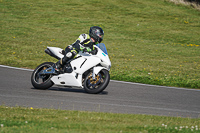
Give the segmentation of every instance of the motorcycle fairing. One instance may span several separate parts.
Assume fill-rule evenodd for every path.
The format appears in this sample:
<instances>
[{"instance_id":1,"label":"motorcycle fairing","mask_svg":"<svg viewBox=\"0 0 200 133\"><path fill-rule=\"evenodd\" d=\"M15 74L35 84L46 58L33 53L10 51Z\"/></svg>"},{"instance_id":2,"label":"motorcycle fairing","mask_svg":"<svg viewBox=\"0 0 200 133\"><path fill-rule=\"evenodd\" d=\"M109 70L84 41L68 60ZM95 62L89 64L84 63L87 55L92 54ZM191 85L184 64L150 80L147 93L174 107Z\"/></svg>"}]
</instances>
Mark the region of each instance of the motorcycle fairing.
<instances>
[{"instance_id":1,"label":"motorcycle fairing","mask_svg":"<svg viewBox=\"0 0 200 133\"><path fill-rule=\"evenodd\" d=\"M83 88L82 83L82 76L81 76L78 74L73 72L71 73L67 73L61 74L57 76L53 76L51 79L54 83L54 84L58 85L69 86L74 86Z\"/></svg>"},{"instance_id":2,"label":"motorcycle fairing","mask_svg":"<svg viewBox=\"0 0 200 133\"><path fill-rule=\"evenodd\" d=\"M98 58L91 56L90 57L86 56L83 56L79 58L70 62L73 70L75 73L83 74L85 71L93 67L94 66L95 66L101 62L102 61Z\"/></svg>"},{"instance_id":3,"label":"motorcycle fairing","mask_svg":"<svg viewBox=\"0 0 200 133\"><path fill-rule=\"evenodd\" d=\"M85 57L80 57L75 60L71 61L70 63L72 67L73 71L72 73L67 73L61 74L57 76L53 76L51 79L55 84L60 85L64 85L73 86L82 87L82 74L86 71L94 66L95 66L101 62L101 60L95 57L89 56L91 57L87 56L83 56ZM96 70L95 68L95 72L100 70L98 69ZM95 74L97 74L96 72Z\"/></svg>"}]
</instances>

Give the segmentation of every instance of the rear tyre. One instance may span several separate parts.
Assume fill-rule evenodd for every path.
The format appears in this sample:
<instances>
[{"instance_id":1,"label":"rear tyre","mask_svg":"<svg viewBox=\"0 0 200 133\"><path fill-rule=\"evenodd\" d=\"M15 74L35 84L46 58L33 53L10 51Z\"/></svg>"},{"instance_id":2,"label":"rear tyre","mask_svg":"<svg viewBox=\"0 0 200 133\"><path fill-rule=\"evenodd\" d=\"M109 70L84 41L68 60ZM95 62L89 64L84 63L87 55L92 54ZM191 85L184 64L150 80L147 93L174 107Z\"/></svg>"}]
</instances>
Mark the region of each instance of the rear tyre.
<instances>
[{"instance_id":1,"label":"rear tyre","mask_svg":"<svg viewBox=\"0 0 200 133\"><path fill-rule=\"evenodd\" d=\"M109 71L108 71L104 69L102 69L96 76L95 74L95 79L92 79L92 72L88 73L84 81L84 88L86 92L92 94L96 94L101 92L106 88L109 83L110 79Z\"/></svg>"},{"instance_id":2,"label":"rear tyre","mask_svg":"<svg viewBox=\"0 0 200 133\"><path fill-rule=\"evenodd\" d=\"M31 78L31 82L34 87L34 88L39 89L45 90L46 89L51 88L49 87L53 86L54 83L50 80L52 76L52 74L42 75L41 76L40 72L46 69L51 67L54 63L52 62L46 62L44 63L43 63L36 68L33 72Z\"/></svg>"}]
</instances>

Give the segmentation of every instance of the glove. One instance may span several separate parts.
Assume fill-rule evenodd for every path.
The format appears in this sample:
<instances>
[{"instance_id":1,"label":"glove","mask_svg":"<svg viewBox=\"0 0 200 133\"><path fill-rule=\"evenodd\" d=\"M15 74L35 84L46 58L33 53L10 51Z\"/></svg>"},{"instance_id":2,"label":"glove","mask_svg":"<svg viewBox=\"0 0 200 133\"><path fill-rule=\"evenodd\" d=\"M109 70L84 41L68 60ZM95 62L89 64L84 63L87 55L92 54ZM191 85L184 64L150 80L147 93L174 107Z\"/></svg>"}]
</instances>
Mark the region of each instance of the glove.
<instances>
[{"instance_id":1,"label":"glove","mask_svg":"<svg viewBox=\"0 0 200 133\"><path fill-rule=\"evenodd\" d=\"M93 51L90 52L94 55L96 55L98 51L97 47L96 49L95 47Z\"/></svg>"},{"instance_id":2,"label":"glove","mask_svg":"<svg viewBox=\"0 0 200 133\"><path fill-rule=\"evenodd\" d=\"M92 51L89 47L85 47L83 50L83 52L91 52Z\"/></svg>"},{"instance_id":3,"label":"glove","mask_svg":"<svg viewBox=\"0 0 200 133\"><path fill-rule=\"evenodd\" d=\"M88 52L93 51L88 47L86 47L86 48Z\"/></svg>"}]
</instances>

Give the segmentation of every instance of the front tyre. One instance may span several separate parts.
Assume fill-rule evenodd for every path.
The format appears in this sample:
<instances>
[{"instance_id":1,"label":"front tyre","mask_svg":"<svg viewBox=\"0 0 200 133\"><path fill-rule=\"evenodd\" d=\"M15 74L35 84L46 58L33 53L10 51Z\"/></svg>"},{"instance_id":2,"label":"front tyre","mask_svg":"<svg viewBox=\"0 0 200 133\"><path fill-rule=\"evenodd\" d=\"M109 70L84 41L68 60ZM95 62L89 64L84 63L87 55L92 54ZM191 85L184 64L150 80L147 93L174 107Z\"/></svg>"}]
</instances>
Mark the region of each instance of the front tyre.
<instances>
[{"instance_id":1,"label":"front tyre","mask_svg":"<svg viewBox=\"0 0 200 133\"><path fill-rule=\"evenodd\" d=\"M52 86L53 86L54 83L50 80L52 76L52 74L42 75L41 72L46 69L51 67L54 63L52 62L47 62L40 64L33 72L31 78L32 85L37 89L41 89L44 90L50 88Z\"/></svg>"},{"instance_id":2,"label":"front tyre","mask_svg":"<svg viewBox=\"0 0 200 133\"><path fill-rule=\"evenodd\" d=\"M108 71L104 69L102 69L96 76L95 74L95 79L92 78L92 72L89 73L86 77L84 81L84 88L86 92L92 94L96 94L101 92L106 88L109 83L110 79L109 71Z\"/></svg>"}]
</instances>

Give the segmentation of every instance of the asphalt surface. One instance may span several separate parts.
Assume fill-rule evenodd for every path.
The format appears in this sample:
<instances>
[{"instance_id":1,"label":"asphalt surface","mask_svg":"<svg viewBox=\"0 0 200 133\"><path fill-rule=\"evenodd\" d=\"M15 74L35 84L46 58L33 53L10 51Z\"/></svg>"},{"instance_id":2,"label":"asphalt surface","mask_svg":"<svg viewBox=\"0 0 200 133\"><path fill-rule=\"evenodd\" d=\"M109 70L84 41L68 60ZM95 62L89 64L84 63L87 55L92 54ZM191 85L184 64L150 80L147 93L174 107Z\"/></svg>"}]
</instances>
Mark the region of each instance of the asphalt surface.
<instances>
[{"instance_id":1,"label":"asphalt surface","mask_svg":"<svg viewBox=\"0 0 200 133\"><path fill-rule=\"evenodd\" d=\"M30 78L33 70L25 69L9 68L0 65L0 104L8 106L17 106L39 108L50 108L68 110L78 110L85 111L106 112L116 113L137 114L141 114L158 115L179 117L183 117L200 118L200 90L178 88L157 86L124 82L116 81L111 81L107 88L100 94L88 94L84 92L84 90L80 89L66 88L58 86L54 86L47 90L38 90L34 88L31 84Z\"/></svg>"}]
</instances>

